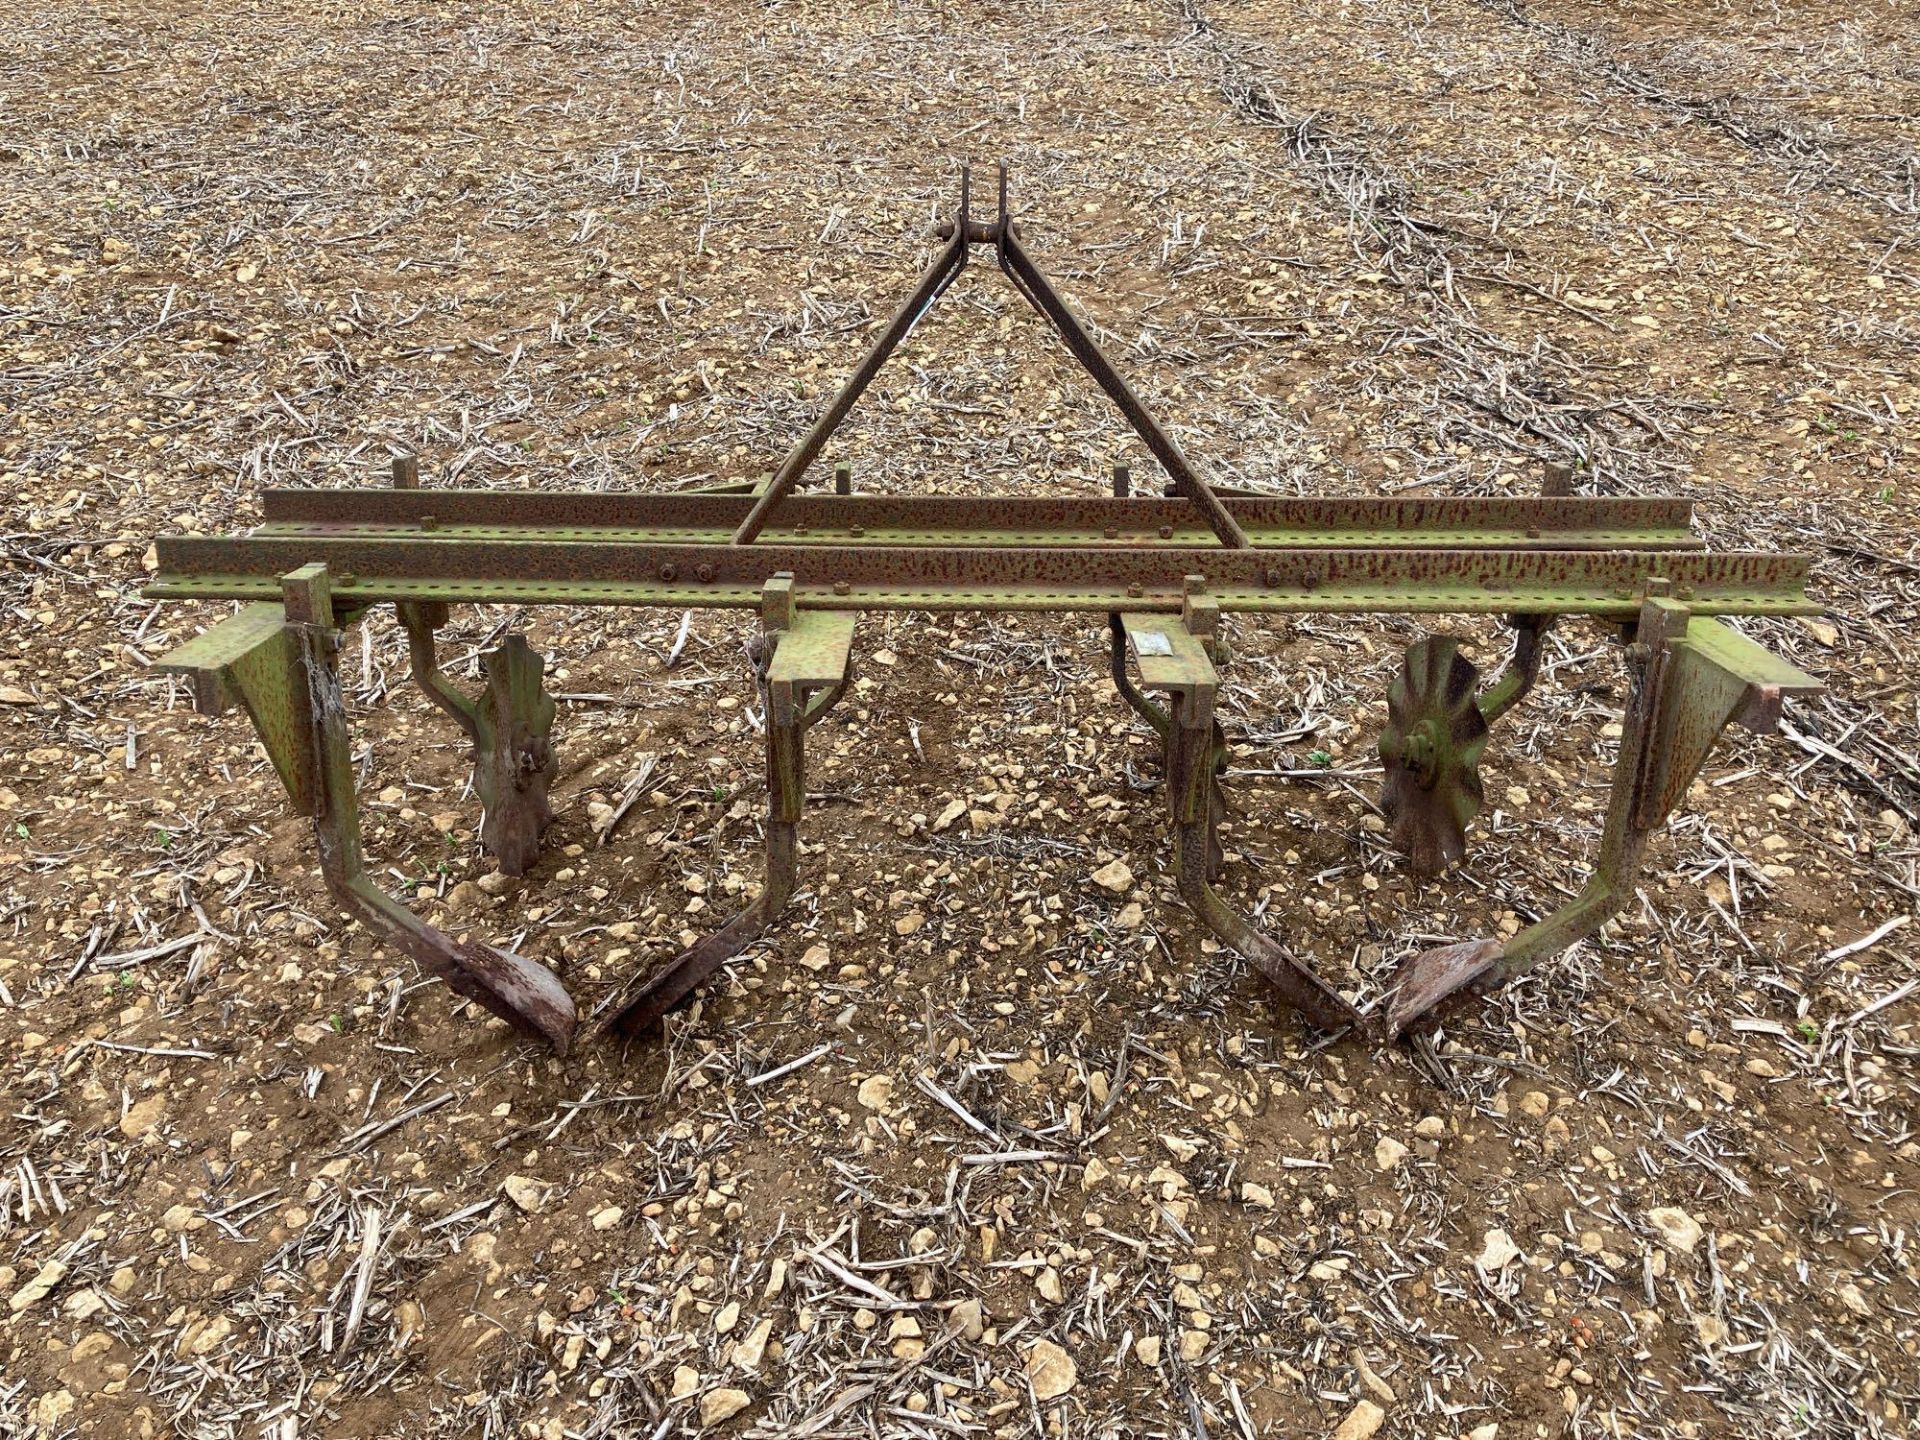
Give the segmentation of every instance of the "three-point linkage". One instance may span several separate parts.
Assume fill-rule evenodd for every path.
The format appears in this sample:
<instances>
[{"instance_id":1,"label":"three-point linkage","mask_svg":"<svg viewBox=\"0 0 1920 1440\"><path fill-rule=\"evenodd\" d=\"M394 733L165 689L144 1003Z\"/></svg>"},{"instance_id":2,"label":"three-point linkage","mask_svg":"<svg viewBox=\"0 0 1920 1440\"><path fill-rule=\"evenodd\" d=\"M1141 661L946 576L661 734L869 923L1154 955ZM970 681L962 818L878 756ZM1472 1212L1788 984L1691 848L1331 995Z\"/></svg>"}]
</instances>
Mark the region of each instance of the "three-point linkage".
<instances>
[{"instance_id":1,"label":"three-point linkage","mask_svg":"<svg viewBox=\"0 0 1920 1440\"><path fill-rule=\"evenodd\" d=\"M970 170L963 166L957 215L935 230L944 245L913 291L815 423L787 455L732 536L734 545L751 544L761 533L775 509L801 482L802 476L893 352L964 270L972 245L992 246L1000 269L1023 297L1053 326L1071 353L1121 411L1131 427L1168 472L1170 493L1190 500L1223 546L1246 549L1250 541L1213 489L1199 476L1176 442L1168 435L1024 248L1009 207L1007 169L1003 162L998 168L999 211L993 222L975 222L970 215Z\"/></svg>"}]
</instances>

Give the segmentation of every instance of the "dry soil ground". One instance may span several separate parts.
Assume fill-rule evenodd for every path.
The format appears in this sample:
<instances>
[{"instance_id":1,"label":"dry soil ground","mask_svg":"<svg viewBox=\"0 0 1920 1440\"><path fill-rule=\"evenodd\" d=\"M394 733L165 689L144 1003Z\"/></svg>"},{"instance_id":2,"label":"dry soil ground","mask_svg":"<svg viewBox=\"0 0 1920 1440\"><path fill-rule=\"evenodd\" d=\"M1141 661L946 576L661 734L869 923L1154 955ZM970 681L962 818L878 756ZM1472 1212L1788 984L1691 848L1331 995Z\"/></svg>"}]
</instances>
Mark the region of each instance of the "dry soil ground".
<instances>
[{"instance_id":1,"label":"dry soil ground","mask_svg":"<svg viewBox=\"0 0 1920 1440\"><path fill-rule=\"evenodd\" d=\"M1915 1022L1920 564L1909 466L1920 405L1920 21L1905 0L1205 0L972 4L14 4L0 33L0 754L0 1432L103 1436L1211 1435L1848 1436L1910 1434L1920 1402ZM1282 492L1530 493L1549 459L1577 457L1588 493L1689 493L1712 542L1810 551L1825 618L1749 628L1831 684L1774 739L1731 738L1653 852L1634 907L1600 937L1419 1045L1380 1054L1307 1036L1171 897L1151 746L1104 678L1100 629L1085 621L872 617L857 692L815 736L805 891L786 923L656 1041L557 1060L475 1015L338 917L243 719L202 720L146 663L217 615L140 599L151 536L245 524L266 483L371 484L407 449L435 486L674 487L764 471L805 424L914 272L965 156L1010 160L1030 241L1214 477ZM390 623L349 636L345 663L382 876L553 965L592 1000L710 924L757 882L758 744L737 619L659 614L465 613L454 666L510 626L555 657L564 779L550 853L526 884L488 877L454 735L411 689ZM1413 626L1301 620L1237 632L1231 891L1365 1003L1411 950L1516 925L1576 887L1595 833L1623 678L1614 646L1577 625L1556 634L1542 690L1498 736L1470 863L1433 885L1404 877L1369 805L1385 685ZM1148 465L1007 290L977 271L921 329L839 446L869 487L1092 492L1115 455ZM1088 877L1118 856L1138 879L1115 895ZM610 845L593 827L645 775Z\"/></svg>"}]
</instances>

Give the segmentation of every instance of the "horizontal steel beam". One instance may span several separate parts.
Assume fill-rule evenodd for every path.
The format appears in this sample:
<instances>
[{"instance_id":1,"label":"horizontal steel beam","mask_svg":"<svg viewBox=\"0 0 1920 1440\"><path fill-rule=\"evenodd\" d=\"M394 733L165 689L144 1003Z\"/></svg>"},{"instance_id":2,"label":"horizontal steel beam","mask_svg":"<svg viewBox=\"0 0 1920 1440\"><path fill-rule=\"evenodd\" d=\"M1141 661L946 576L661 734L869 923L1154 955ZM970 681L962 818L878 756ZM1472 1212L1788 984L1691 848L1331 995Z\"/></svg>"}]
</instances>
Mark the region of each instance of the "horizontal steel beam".
<instances>
[{"instance_id":1,"label":"horizontal steel beam","mask_svg":"<svg viewBox=\"0 0 1920 1440\"><path fill-rule=\"evenodd\" d=\"M748 495L501 491L309 490L265 491L263 535L325 533L362 537L479 540L610 540L661 543L725 543L754 502ZM1588 497L1479 499L1413 498L1234 497L1224 500L1235 521L1259 548L1390 546L1437 549L1525 546L1557 550L1600 548L1698 549L1702 543L1689 530L1691 506L1685 499ZM772 543L828 543L856 538L869 545L1215 545L1210 532L1187 500L1156 498L794 495L778 508L765 536Z\"/></svg>"},{"instance_id":2,"label":"horizontal steel beam","mask_svg":"<svg viewBox=\"0 0 1920 1440\"><path fill-rule=\"evenodd\" d=\"M741 546L571 542L370 540L311 534L247 538L169 538L158 541L158 577L145 591L150 597L255 599L277 592L279 576L305 563L325 563L342 604L412 601L708 606L755 605L763 582L782 571L794 577L796 600L812 608L1102 611L1175 608L1196 583L1231 611L1392 611L1635 614L1653 576L1700 613L1813 613L1803 593L1810 562L1802 556L1611 551L1318 549L1226 550L1216 546L1094 549L755 544Z\"/></svg>"}]
</instances>

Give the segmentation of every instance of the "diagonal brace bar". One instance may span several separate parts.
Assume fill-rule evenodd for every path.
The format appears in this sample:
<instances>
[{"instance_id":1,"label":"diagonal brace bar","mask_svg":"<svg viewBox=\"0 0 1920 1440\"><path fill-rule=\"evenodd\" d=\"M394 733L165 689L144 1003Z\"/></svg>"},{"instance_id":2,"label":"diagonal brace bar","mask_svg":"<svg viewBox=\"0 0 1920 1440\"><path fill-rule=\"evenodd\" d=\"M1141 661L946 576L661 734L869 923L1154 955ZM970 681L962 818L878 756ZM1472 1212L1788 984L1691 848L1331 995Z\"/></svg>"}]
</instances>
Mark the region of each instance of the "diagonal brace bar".
<instances>
[{"instance_id":1,"label":"diagonal brace bar","mask_svg":"<svg viewBox=\"0 0 1920 1440\"><path fill-rule=\"evenodd\" d=\"M1009 211L1005 163L998 168L999 214L993 223L976 223L970 217L970 171L962 169L960 204L954 220L940 226L943 248L842 388L786 458L731 537L734 545L750 544L761 534L773 510L795 489L801 476L900 343L965 268L969 244L993 244L1000 267L1014 287L1055 330L1075 358L1113 402L1169 474L1173 493L1190 501L1224 547L1249 549L1248 537L1214 491L1204 481L1020 243Z\"/></svg>"},{"instance_id":2,"label":"diagonal brace bar","mask_svg":"<svg viewBox=\"0 0 1920 1440\"><path fill-rule=\"evenodd\" d=\"M818 419L784 459L732 536L731 544L746 545L758 537L775 507L795 488L800 478L891 355L926 312L959 275L966 264L968 245L968 177L963 169L959 216L950 238L858 366Z\"/></svg>"},{"instance_id":3,"label":"diagonal brace bar","mask_svg":"<svg viewBox=\"0 0 1920 1440\"><path fill-rule=\"evenodd\" d=\"M1005 164L1000 167L1001 214L994 231L999 266L1027 302L1053 326L1071 353L1108 396L1168 473L1175 493L1193 502L1224 547L1248 548L1248 538L1212 488L1198 475L1175 440L1165 431L1021 244L1007 208Z\"/></svg>"}]
</instances>

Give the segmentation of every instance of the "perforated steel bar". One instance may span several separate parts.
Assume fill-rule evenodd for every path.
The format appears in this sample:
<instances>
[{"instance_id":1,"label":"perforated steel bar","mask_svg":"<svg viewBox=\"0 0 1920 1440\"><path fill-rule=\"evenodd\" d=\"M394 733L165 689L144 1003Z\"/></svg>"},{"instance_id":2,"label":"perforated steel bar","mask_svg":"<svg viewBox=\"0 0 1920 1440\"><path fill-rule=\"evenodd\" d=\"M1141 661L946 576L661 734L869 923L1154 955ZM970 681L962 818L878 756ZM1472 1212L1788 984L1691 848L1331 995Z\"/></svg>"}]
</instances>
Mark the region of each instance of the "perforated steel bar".
<instances>
[{"instance_id":1,"label":"perforated steel bar","mask_svg":"<svg viewBox=\"0 0 1920 1440\"><path fill-rule=\"evenodd\" d=\"M1394 497L1231 497L1222 501L1256 548L1292 545L1388 545L1411 548L1700 549L1703 543L1690 532L1691 502L1677 498L1474 499ZM746 495L515 491L279 490L264 491L262 534L323 533L404 536L425 540L508 538L640 540L724 544L753 504ZM829 495L793 495L767 530L785 543L861 539L868 544L1016 545L1042 538L1055 545L1200 543L1207 533L1186 501L1159 498Z\"/></svg>"},{"instance_id":2,"label":"perforated steel bar","mask_svg":"<svg viewBox=\"0 0 1920 1440\"><path fill-rule=\"evenodd\" d=\"M159 574L145 593L155 598L272 599L278 575L309 561L328 564L343 603L434 600L732 607L757 604L760 587L774 572L792 572L799 604L827 609L1095 610L1180 608L1187 575L1200 575L1224 611L1422 611L1635 614L1649 577L1664 579L1701 613L1812 613L1816 608L1805 596L1807 557L1754 553L1468 550L1141 548L1041 548L874 547L856 544L723 546L490 541L434 543L307 535L245 538L173 537L158 541Z\"/></svg>"}]
</instances>

